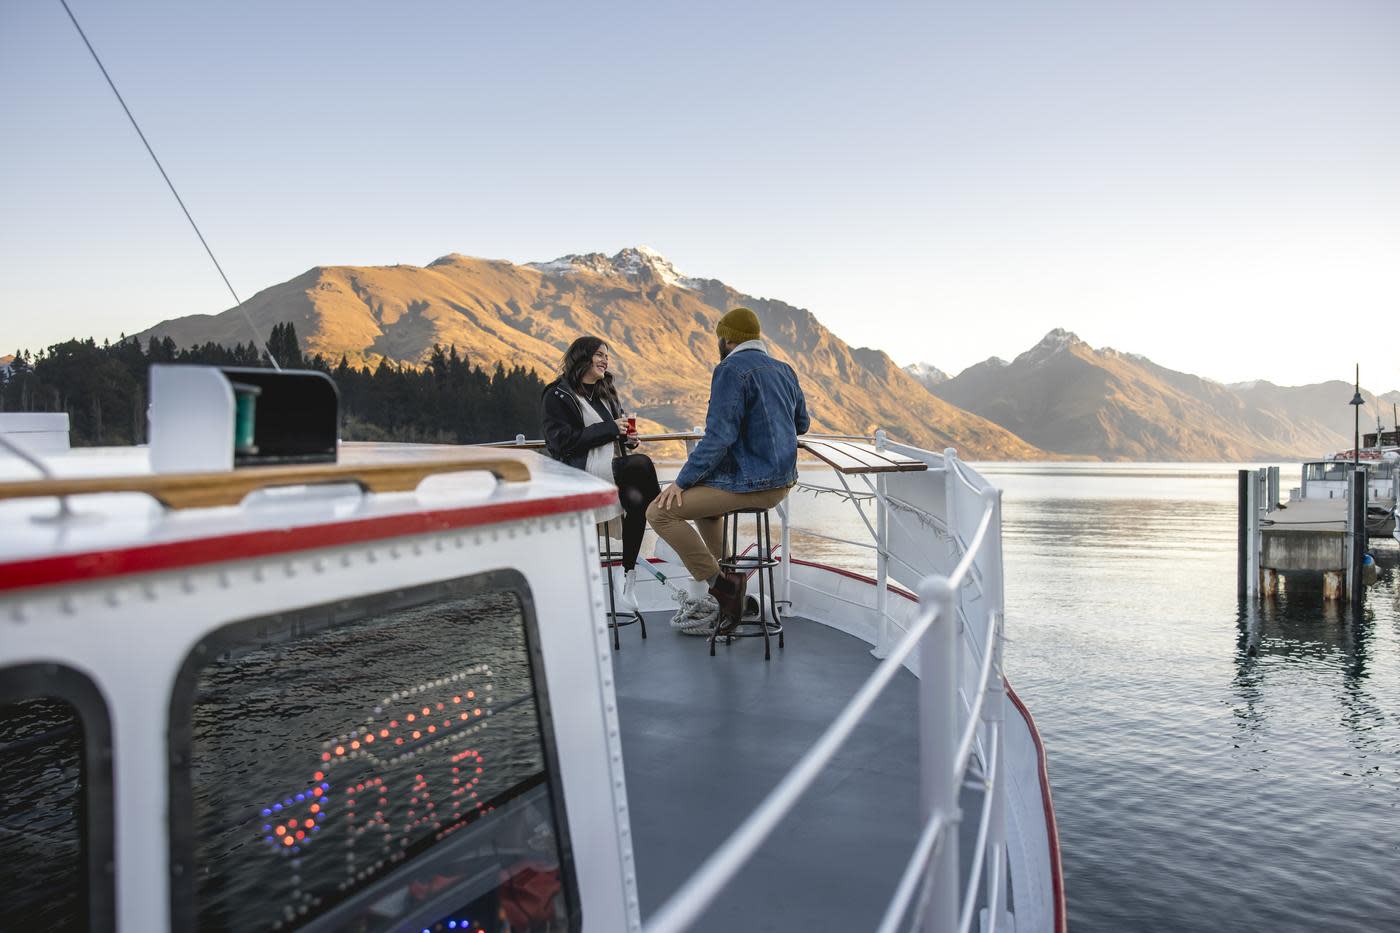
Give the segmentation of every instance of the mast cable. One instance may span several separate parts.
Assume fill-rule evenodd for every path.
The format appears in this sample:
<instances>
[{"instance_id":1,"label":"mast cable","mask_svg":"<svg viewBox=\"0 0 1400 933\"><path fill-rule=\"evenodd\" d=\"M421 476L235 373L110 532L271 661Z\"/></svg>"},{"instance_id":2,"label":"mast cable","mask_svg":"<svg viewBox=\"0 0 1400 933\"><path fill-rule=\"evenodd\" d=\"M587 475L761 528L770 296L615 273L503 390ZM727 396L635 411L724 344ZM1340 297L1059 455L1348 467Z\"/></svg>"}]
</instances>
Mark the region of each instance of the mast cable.
<instances>
[{"instance_id":1,"label":"mast cable","mask_svg":"<svg viewBox=\"0 0 1400 933\"><path fill-rule=\"evenodd\" d=\"M187 219L234 299L238 308L252 331L255 340L276 370L280 371L281 367L258 332L255 325L220 264L155 153L91 43L73 13L66 0L59 0L124 111Z\"/></svg>"}]
</instances>

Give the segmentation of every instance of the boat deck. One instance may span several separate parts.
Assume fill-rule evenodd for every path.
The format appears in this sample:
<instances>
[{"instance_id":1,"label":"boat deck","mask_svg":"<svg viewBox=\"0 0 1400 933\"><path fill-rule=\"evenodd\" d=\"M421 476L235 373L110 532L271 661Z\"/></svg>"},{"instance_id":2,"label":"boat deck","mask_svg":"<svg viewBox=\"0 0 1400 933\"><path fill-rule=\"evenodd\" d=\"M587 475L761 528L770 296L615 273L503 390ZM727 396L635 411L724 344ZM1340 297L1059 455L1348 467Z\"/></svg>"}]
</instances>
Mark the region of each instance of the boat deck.
<instances>
[{"instance_id":1,"label":"boat deck","mask_svg":"<svg viewBox=\"0 0 1400 933\"><path fill-rule=\"evenodd\" d=\"M821 734L877 665L864 642L818 623L788 619L787 647L765 664L760 639L740 639L709 656L704 639L679 635L668 629L669 612L646 613L649 637L643 642L636 626L624 628L622 649L613 654L642 917L651 915L742 821ZM872 929L883 913L916 842L919 829L916 678L902 670L828 771L719 899L697 928L755 931ZM963 791L963 813L974 812L981 795Z\"/></svg>"}]
</instances>

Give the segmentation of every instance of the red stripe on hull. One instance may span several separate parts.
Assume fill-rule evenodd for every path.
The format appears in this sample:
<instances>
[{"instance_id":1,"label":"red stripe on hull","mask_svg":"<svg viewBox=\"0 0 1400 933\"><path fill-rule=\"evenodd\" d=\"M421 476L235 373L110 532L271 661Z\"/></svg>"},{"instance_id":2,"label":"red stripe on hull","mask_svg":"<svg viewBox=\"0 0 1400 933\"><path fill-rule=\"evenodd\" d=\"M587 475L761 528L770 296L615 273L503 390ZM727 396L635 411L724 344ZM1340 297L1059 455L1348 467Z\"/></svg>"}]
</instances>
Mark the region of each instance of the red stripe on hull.
<instances>
[{"instance_id":1,"label":"red stripe on hull","mask_svg":"<svg viewBox=\"0 0 1400 933\"><path fill-rule=\"evenodd\" d=\"M1019 711L1025 721L1037 750L1039 778L1046 821L1055 915L1055 933L1067 933L1067 907L1064 887L1062 863L1058 832L1049 783L1047 758L1040 734L1032 716L1009 682L1004 680L1008 696Z\"/></svg>"}]
</instances>

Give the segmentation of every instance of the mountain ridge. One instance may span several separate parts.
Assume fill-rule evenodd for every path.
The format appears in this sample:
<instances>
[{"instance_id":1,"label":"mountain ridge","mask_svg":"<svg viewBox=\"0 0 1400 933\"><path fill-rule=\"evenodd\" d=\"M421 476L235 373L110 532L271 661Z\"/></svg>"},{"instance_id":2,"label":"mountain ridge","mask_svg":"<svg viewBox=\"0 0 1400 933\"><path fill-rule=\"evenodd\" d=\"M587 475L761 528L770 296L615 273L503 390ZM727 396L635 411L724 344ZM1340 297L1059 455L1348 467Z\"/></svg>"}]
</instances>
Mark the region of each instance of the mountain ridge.
<instances>
[{"instance_id":1,"label":"mountain ridge","mask_svg":"<svg viewBox=\"0 0 1400 933\"><path fill-rule=\"evenodd\" d=\"M1343 382L1281 388L1263 380L1229 386L1201 376L1171 370L1141 355L1108 348L1095 349L1071 332L1057 327L1009 363L993 356L929 388L930 392L1007 428L1030 442L1061 455L1116 460L1221 460L1314 459L1351 445L1351 411L1344 403L1353 390ZM1363 391L1374 411L1377 397Z\"/></svg>"},{"instance_id":2,"label":"mountain ridge","mask_svg":"<svg viewBox=\"0 0 1400 933\"><path fill-rule=\"evenodd\" d=\"M353 365L375 365L381 358L421 366L436 345L453 345L473 360L554 372L564 347L577 335L597 334L614 346L614 365L625 404L637 408L647 426L680 430L703 422L717 350L713 331L720 314L739 304L758 314L769 349L799 372L817 431L866 434L877 426L930 450L954 445L966 458L1031 459L1048 455L1004 429L930 394L880 350L850 347L808 311L778 300L748 295L716 279L685 276L655 250L630 246L609 257L601 253L571 254L545 263L521 264L448 253L423 266L319 266L255 294L243 306L259 333L266 334L275 323L293 322L306 354L320 354L334 365L343 355ZM170 337L179 345L246 342L249 327L237 308L214 315L195 315L163 322L137 335L138 339ZM537 434L538 425L524 425L522 433Z\"/></svg>"}]
</instances>

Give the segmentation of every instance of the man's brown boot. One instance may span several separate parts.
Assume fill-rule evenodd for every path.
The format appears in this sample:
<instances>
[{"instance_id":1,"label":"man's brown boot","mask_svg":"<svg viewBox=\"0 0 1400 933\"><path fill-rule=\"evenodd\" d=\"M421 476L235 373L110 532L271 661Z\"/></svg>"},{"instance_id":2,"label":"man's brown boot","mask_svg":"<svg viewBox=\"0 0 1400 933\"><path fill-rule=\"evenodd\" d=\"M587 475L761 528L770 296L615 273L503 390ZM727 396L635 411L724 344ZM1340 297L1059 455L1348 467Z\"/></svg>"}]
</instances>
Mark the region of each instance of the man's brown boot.
<instances>
[{"instance_id":1,"label":"man's brown boot","mask_svg":"<svg viewBox=\"0 0 1400 933\"><path fill-rule=\"evenodd\" d=\"M745 606L747 575L741 572L731 571L722 573L708 591L717 601L720 611L720 618L718 622L718 634L725 635L731 633L741 620Z\"/></svg>"}]
</instances>

